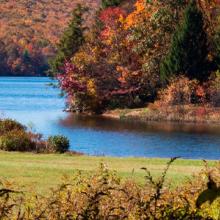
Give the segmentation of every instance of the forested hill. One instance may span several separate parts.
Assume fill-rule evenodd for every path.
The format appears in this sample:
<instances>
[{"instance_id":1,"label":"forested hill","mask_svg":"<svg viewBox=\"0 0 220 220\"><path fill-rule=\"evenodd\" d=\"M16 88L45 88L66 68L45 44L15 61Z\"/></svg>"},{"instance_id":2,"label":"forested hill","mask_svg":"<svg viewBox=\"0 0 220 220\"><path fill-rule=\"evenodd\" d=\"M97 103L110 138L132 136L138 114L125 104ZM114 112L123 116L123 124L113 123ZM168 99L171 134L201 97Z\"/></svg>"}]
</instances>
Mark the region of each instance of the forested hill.
<instances>
[{"instance_id":1,"label":"forested hill","mask_svg":"<svg viewBox=\"0 0 220 220\"><path fill-rule=\"evenodd\" d=\"M54 47L60 37L70 18L72 11L78 3L85 5L92 9L97 9L101 0L21 0L0 0L0 75L43 75L48 66L47 61L54 53Z\"/></svg>"}]
</instances>

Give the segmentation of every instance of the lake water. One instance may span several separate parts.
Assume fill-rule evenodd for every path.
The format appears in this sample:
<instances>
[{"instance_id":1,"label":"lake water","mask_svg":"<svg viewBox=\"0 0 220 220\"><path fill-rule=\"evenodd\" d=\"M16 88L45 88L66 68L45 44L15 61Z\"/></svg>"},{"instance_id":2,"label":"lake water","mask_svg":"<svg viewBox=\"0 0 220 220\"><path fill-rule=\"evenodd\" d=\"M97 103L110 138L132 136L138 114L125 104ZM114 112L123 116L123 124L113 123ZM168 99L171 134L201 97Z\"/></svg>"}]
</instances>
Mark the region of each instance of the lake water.
<instances>
[{"instance_id":1,"label":"lake water","mask_svg":"<svg viewBox=\"0 0 220 220\"><path fill-rule=\"evenodd\" d=\"M67 136L71 142L71 149L92 155L101 155L125 157L125 156L146 157L167 157L180 156L184 158L205 159L220 159L220 127L212 125L182 125L167 123L166 122L145 124L132 122L126 122L92 116L78 116L63 112L65 106L64 99L59 97L60 91L46 85L52 81L48 78L46 78L0 77L0 116L13 118L27 125L38 132L42 133L46 137L49 135L61 134Z\"/></svg>"}]
</instances>

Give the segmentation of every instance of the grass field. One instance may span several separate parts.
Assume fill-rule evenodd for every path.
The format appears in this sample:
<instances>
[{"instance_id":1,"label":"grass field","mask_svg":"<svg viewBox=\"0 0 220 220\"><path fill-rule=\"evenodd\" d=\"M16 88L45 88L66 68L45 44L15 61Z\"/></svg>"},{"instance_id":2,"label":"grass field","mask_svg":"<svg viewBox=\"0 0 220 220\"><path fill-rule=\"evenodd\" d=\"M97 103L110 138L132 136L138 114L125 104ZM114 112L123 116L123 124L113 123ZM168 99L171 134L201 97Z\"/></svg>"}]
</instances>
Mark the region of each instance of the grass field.
<instances>
[{"instance_id":1,"label":"grass field","mask_svg":"<svg viewBox=\"0 0 220 220\"><path fill-rule=\"evenodd\" d=\"M146 167L151 171L154 176L158 176L163 170L168 160L166 159L155 159L133 158L121 158L99 157L84 156L58 155L51 154L47 155L24 153L16 153L0 152L0 179L6 180L22 187L28 191L33 191L42 193L51 188L61 183L63 175L73 175L76 170L82 170L80 171L90 172L94 171L99 167L100 163L104 163L108 166L110 170L116 170L123 179L132 178L141 183L144 183L144 172L139 168ZM203 167L203 162L198 160L184 160L178 159L172 166L169 171L167 179L171 184L176 185L191 177L194 174L199 172ZM215 161L209 161L210 166L214 165Z\"/></svg>"}]
</instances>

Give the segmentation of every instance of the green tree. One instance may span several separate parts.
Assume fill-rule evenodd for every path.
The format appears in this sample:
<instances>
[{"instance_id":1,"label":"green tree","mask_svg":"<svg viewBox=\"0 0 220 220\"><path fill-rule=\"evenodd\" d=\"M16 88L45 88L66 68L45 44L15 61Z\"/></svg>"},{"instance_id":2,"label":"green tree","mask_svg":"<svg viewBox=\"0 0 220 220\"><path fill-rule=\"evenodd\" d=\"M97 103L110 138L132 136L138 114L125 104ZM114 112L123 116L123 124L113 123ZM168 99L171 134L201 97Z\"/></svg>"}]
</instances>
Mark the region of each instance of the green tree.
<instances>
[{"instance_id":1,"label":"green tree","mask_svg":"<svg viewBox=\"0 0 220 220\"><path fill-rule=\"evenodd\" d=\"M5 45L0 39L0 75L4 75L8 73L7 58L7 54L5 50Z\"/></svg>"},{"instance_id":2,"label":"green tree","mask_svg":"<svg viewBox=\"0 0 220 220\"><path fill-rule=\"evenodd\" d=\"M26 48L23 53L23 62L26 63L26 64L31 62L31 58L28 50Z\"/></svg>"},{"instance_id":3,"label":"green tree","mask_svg":"<svg viewBox=\"0 0 220 220\"><path fill-rule=\"evenodd\" d=\"M121 0L102 0L102 3L101 4L103 9L107 8L108 7L117 6L123 1Z\"/></svg>"},{"instance_id":4,"label":"green tree","mask_svg":"<svg viewBox=\"0 0 220 220\"><path fill-rule=\"evenodd\" d=\"M54 75L59 72L61 72L65 61L67 61L77 52L84 41L84 38L83 33L85 28L83 27L84 23L83 15L87 9L79 4L78 4L76 8L74 9L72 14L72 18L68 26L64 32L62 37L61 37L60 41L57 46L57 51L56 55L50 62L50 72L53 76Z\"/></svg>"},{"instance_id":5,"label":"green tree","mask_svg":"<svg viewBox=\"0 0 220 220\"><path fill-rule=\"evenodd\" d=\"M203 15L197 5L196 1L192 0L186 8L184 14L183 23L179 26L174 34L170 50L168 54L162 62L160 66L160 73L163 80L167 79L174 74L184 74L191 79L194 78L201 80L207 79L207 58L208 54L207 37L206 31L204 29L204 20Z\"/></svg>"},{"instance_id":6,"label":"green tree","mask_svg":"<svg viewBox=\"0 0 220 220\"><path fill-rule=\"evenodd\" d=\"M215 63L217 67L217 69L220 69L220 20L219 20L216 27L215 28L215 32L213 41L214 45L213 44L215 59Z\"/></svg>"}]
</instances>

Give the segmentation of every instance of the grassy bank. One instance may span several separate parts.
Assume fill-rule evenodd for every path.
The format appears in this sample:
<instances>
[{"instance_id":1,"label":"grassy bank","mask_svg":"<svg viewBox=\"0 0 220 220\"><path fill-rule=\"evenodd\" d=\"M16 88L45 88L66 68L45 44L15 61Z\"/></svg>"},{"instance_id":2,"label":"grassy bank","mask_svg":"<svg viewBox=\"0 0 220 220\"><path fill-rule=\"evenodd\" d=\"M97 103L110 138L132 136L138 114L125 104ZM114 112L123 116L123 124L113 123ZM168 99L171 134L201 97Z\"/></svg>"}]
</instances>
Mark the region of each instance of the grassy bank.
<instances>
[{"instance_id":1,"label":"grassy bank","mask_svg":"<svg viewBox=\"0 0 220 220\"><path fill-rule=\"evenodd\" d=\"M172 106L166 107L168 106L159 107L153 104L151 106L151 103L148 107L136 109L118 109L110 111L105 112L103 115L105 117L119 119L135 120L143 122L152 121L165 121L174 122L189 123L187 122L194 123L214 123L218 124L220 121L220 108L215 107L202 106L190 105L186 105Z\"/></svg>"},{"instance_id":2,"label":"grassy bank","mask_svg":"<svg viewBox=\"0 0 220 220\"><path fill-rule=\"evenodd\" d=\"M144 183L144 172L139 168L146 167L151 170L153 175L156 176L160 175L164 168L168 159L155 159L133 158L118 158L102 157L80 156L73 156L65 154L64 155L52 154L45 154L17 153L0 152L0 178L18 184L28 190L32 191L43 192L52 187L54 187L62 181L62 177L66 175L72 175L77 169L86 172L91 172L95 170L99 167L100 163L104 163L108 166L110 170L116 170L123 179L132 178L141 183ZM168 174L168 181L174 185L174 186L189 178L194 174L199 172L203 167L203 162L198 160L184 160L180 159L173 164ZM214 165L215 161L210 161L209 164Z\"/></svg>"}]
</instances>

